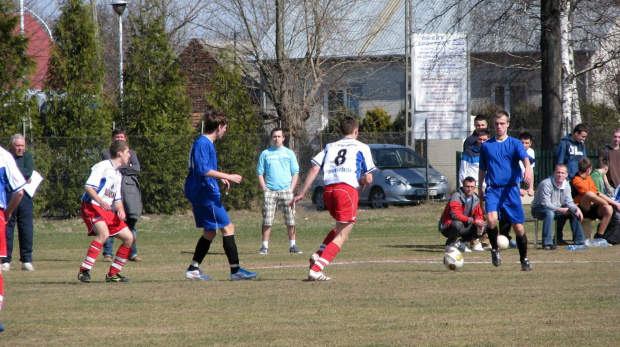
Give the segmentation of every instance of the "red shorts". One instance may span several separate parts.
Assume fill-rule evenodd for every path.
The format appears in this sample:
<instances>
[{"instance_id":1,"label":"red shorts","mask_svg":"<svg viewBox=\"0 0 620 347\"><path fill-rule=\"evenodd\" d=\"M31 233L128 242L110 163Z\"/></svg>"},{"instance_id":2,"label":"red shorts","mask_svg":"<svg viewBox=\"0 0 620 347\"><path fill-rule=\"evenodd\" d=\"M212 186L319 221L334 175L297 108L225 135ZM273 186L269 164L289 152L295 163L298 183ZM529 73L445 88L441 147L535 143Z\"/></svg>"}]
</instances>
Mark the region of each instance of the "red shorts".
<instances>
[{"instance_id":1,"label":"red shorts","mask_svg":"<svg viewBox=\"0 0 620 347\"><path fill-rule=\"evenodd\" d=\"M104 222L108 226L109 236L114 236L128 226L116 215L116 212L103 210L100 206L87 202L82 202L81 209L81 213L83 220L87 227L88 231L88 236L97 236L93 231L94 225L100 222Z\"/></svg>"},{"instance_id":2,"label":"red shorts","mask_svg":"<svg viewBox=\"0 0 620 347\"><path fill-rule=\"evenodd\" d=\"M7 246L5 228L6 227L4 211L0 209L0 258L4 258L7 257Z\"/></svg>"},{"instance_id":3,"label":"red shorts","mask_svg":"<svg viewBox=\"0 0 620 347\"><path fill-rule=\"evenodd\" d=\"M347 184L343 183L339 183L326 186L323 195L324 202L332 217L339 223L355 223L358 205L358 190Z\"/></svg>"}]
</instances>

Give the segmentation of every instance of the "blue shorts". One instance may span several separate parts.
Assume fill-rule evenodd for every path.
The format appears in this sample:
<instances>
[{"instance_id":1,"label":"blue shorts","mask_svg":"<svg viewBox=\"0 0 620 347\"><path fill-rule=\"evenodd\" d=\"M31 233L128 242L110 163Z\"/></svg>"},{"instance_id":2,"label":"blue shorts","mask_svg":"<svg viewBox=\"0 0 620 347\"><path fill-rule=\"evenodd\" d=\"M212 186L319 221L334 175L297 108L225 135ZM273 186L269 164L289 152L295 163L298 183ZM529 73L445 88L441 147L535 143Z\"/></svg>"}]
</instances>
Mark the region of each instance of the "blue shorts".
<instances>
[{"instance_id":1,"label":"blue shorts","mask_svg":"<svg viewBox=\"0 0 620 347\"><path fill-rule=\"evenodd\" d=\"M510 187L493 187L487 186L485 193L485 204L486 212L499 212L501 208L501 217L502 221L508 221L512 224L523 224L525 220L519 186L515 185Z\"/></svg>"},{"instance_id":2,"label":"blue shorts","mask_svg":"<svg viewBox=\"0 0 620 347\"><path fill-rule=\"evenodd\" d=\"M224 206L220 203L214 205L206 206L197 206L193 205L193 211L195 219L196 227L202 228L207 231L216 230L225 227L231 223Z\"/></svg>"}]
</instances>

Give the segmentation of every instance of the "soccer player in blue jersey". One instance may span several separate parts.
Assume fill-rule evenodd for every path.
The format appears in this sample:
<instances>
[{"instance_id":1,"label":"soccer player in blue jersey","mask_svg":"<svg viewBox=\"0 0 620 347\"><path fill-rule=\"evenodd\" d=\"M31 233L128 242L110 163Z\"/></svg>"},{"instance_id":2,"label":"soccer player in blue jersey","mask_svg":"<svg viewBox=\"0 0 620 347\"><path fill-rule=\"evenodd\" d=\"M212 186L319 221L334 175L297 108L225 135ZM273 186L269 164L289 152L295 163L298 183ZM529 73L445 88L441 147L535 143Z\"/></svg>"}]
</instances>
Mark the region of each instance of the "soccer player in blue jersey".
<instances>
[{"instance_id":1,"label":"soccer player in blue jersey","mask_svg":"<svg viewBox=\"0 0 620 347\"><path fill-rule=\"evenodd\" d=\"M230 181L239 184L242 180L242 175L225 173L217 170L217 154L213 142L222 138L226 132L229 121L228 117L221 111L210 111L205 114L204 121L205 133L194 142L190 154L188 175L185 182L185 195L192 205L196 226L203 229L203 233L197 243L192 261L185 273L186 279L202 281L212 279L208 276L203 274L199 267L207 253L218 229L222 231L223 239L223 247L230 266L230 277L232 281L255 278L257 273L247 271L239 266L239 258L234 236L235 228L231 222L221 201L220 189L217 180L221 180L226 189L230 189Z\"/></svg>"},{"instance_id":2,"label":"soccer player in blue jersey","mask_svg":"<svg viewBox=\"0 0 620 347\"><path fill-rule=\"evenodd\" d=\"M508 136L507 130L510 124L510 119L507 111L496 111L493 121L496 136L483 144L481 149L478 181L480 198L484 201L487 215L487 226L488 234L492 247L492 262L494 266L501 266L501 260L497 241L498 231L498 211L502 211L503 216L509 220L516 235L516 241L520 257L521 266L524 271L530 271L532 267L527 257L527 238L523 225L525 218L522 206L519 184L522 180L528 185L533 179L533 171L531 164L535 160L528 155L522 143L515 138ZM524 171L520 169L519 161L523 161ZM487 186L486 191L483 191L483 181Z\"/></svg>"}]
</instances>

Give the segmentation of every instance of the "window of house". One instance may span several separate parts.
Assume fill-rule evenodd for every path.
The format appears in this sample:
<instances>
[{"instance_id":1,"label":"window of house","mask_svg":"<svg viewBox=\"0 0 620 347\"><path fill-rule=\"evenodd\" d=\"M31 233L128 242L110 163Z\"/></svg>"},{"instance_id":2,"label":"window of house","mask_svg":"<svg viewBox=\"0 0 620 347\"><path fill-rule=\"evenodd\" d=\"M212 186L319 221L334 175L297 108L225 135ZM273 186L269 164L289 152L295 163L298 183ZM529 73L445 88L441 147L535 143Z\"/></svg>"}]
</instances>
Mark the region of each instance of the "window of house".
<instances>
[{"instance_id":1,"label":"window of house","mask_svg":"<svg viewBox=\"0 0 620 347\"><path fill-rule=\"evenodd\" d=\"M339 90L331 90L328 92L327 99L328 112L330 116L334 116L336 113L345 111L349 114L359 116L359 100L362 88L361 85L354 85L345 89Z\"/></svg>"},{"instance_id":2,"label":"window of house","mask_svg":"<svg viewBox=\"0 0 620 347\"><path fill-rule=\"evenodd\" d=\"M497 85L493 87L491 99L494 103L510 113L511 112L511 108L522 103L526 101L526 95L525 86L521 85Z\"/></svg>"}]
</instances>

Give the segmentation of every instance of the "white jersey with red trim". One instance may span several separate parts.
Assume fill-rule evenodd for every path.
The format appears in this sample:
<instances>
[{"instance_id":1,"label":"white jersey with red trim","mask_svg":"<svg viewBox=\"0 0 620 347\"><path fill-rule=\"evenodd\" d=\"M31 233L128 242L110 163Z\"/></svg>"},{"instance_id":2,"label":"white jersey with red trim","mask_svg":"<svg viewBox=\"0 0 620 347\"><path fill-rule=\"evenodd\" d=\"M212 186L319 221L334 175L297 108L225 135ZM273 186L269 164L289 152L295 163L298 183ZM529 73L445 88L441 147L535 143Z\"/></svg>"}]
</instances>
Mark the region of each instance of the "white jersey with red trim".
<instances>
[{"instance_id":1,"label":"white jersey with red trim","mask_svg":"<svg viewBox=\"0 0 620 347\"><path fill-rule=\"evenodd\" d=\"M112 206L114 202L122 200L121 193L122 175L114 166L113 162L110 160L104 160L93 166L91 170L91 174L84 185L94 188L100 198L109 205ZM93 200L85 192L81 201L89 202L99 206L99 204Z\"/></svg>"},{"instance_id":2,"label":"white jersey with red trim","mask_svg":"<svg viewBox=\"0 0 620 347\"><path fill-rule=\"evenodd\" d=\"M13 193L23 189L26 184L26 182L13 157L9 152L2 148L0 148L0 209L5 209L10 201L7 200L7 192Z\"/></svg>"},{"instance_id":3,"label":"white jersey with red trim","mask_svg":"<svg viewBox=\"0 0 620 347\"><path fill-rule=\"evenodd\" d=\"M369 146L352 138L344 138L339 141L327 144L324 149L313 158L312 162L316 165L320 166L324 173L324 184L327 185L339 183L345 183L355 188L359 187L358 180L365 174L375 170L375 167Z\"/></svg>"}]
</instances>

